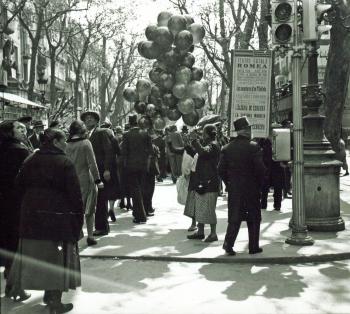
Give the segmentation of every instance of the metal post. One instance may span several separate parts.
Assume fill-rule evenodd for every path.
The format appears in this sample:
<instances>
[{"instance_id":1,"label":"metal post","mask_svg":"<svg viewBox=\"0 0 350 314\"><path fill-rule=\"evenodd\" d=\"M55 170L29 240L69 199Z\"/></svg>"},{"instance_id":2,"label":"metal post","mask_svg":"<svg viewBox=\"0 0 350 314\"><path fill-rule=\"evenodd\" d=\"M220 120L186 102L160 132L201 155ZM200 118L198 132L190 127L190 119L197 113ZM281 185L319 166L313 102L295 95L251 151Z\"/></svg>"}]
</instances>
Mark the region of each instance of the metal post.
<instances>
[{"instance_id":1,"label":"metal post","mask_svg":"<svg viewBox=\"0 0 350 314\"><path fill-rule=\"evenodd\" d=\"M286 239L286 243L294 245L312 245L314 242L312 238L308 235L305 220L305 215L304 198L305 194L304 179L304 167L303 134L302 106L301 87L301 60L302 56L301 49L299 45L299 33L296 20L295 23L295 46L293 50L292 61L293 102L293 170L293 197L292 202L293 214L292 235Z\"/></svg>"}]
</instances>

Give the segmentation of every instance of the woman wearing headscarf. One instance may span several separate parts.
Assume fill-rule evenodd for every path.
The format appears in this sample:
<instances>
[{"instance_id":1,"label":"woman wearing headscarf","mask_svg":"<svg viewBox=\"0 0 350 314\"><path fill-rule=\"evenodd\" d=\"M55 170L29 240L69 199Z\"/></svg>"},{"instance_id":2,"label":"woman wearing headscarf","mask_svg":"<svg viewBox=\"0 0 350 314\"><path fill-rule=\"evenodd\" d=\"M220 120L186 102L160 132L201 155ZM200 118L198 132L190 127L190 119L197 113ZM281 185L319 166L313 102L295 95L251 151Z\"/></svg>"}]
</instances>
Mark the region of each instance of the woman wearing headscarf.
<instances>
[{"instance_id":1,"label":"woman wearing headscarf","mask_svg":"<svg viewBox=\"0 0 350 314\"><path fill-rule=\"evenodd\" d=\"M15 258L9 279L13 287L21 289L45 290L43 302L48 304L51 313L64 313L70 311L73 307L72 303L65 304L61 303L62 292L81 286L79 253L77 244L82 230L84 212L79 180L73 162L65 155L66 141L65 133L58 129L46 129L40 136L41 145L39 150L26 159L17 177L16 182L21 195L23 195L21 208L20 239L18 247L18 252Z\"/></svg>"},{"instance_id":2,"label":"woman wearing headscarf","mask_svg":"<svg viewBox=\"0 0 350 314\"><path fill-rule=\"evenodd\" d=\"M97 243L93 236L93 232L97 199L97 188L103 188L103 184L100 178L91 142L87 138L87 129L84 122L76 120L72 122L69 128L69 137L67 143L66 154L74 163L79 180L85 212L85 218L87 230L87 243L89 246L97 244Z\"/></svg>"},{"instance_id":3,"label":"woman wearing headscarf","mask_svg":"<svg viewBox=\"0 0 350 314\"><path fill-rule=\"evenodd\" d=\"M195 151L198 157L195 167L191 172L189 184L188 194L186 202L184 214L198 222L198 231L191 235L187 236L188 239L204 239L204 228L205 224L210 224L211 232L204 242L210 242L217 241L218 239L216 232L217 217L215 212L217 199L219 191L218 163L220 155L220 150L216 140L217 131L214 125L208 124L203 128L202 144L197 137L193 139L191 144ZM194 133L189 136L193 137Z\"/></svg>"},{"instance_id":4,"label":"woman wearing headscarf","mask_svg":"<svg viewBox=\"0 0 350 314\"><path fill-rule=\"evenodd\" d=\"M18 240L18 232L21 204L19 196L15 190L15 179L24 160L29 156L30 152L26 146L21 143L26 137L26 129L25 125L17 121L12 121L8 120L0 123L0 212L0 265L5 267L4 275L7 280L13 260L13 256L17 250ZM23 290L14 290L8 282L5 288L5 296L12 297L16 300L23 301L31 296Z\"/></svg>"}]
</instances>

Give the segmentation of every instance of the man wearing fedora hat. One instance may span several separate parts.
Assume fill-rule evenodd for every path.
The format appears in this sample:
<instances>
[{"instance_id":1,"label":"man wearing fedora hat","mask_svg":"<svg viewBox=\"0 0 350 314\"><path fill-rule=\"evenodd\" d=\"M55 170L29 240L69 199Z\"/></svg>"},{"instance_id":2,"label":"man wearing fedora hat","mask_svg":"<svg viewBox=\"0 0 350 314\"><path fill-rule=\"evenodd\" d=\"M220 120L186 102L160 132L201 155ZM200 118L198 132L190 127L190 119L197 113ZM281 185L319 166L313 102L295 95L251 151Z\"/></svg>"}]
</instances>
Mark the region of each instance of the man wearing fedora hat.
<instances>
[{"instance_id":1,"label":"man wearing fedora hat","mask_svg":"<svg viewBox=\"0 0 350 314\"><path fill-rule=\"evenodd\" d=\"M42 131L43 132L45 126L41 120L40 120L33 122L33 134L29 137L29 141L30 141L34 149L38 149L40 145L39 135Z\"/></svg>"},{"instance_id":2,"label":"man wearing fedora hat","mask_svg":"<svg viewBox=\"0 0 350 314\"><path fill-rule=\"evenodd\" d=\"M246 117L242 117L234 120L234 126L237 136L228 144L223 147L219 163L219 173L228 189L228 225L223 248L228 255L235 255L233 248L242 221L247 221L249 237L249 254L255 254L263 251L259 246L259 239L261 216L260 194L261 186L264 180L266 169L263 162L261 150L256 143L251 141L251 125Z\"/></svg>"},{"instance_id":3,"label":"man wearing fedora hat","mask_svg":"<svg viewBox=\"0 0 350 314\"><path fill-rule=\"evenodd\" d=\"M130 129L124 136L121 147L122 156L126 173L128 189L132 198L133 204L133 215L134 217L133 222L139 224L146 223L147 217L153 215L152 208L145 208L149 200L147 197L147 190L150 188L145 186L147 172L149 168L149 163L151 155L153 151L151 136L146 131L139 128L136 115L131 115L129 118Z\"/></svg>"},{"instance_id":4,"label":"man wearing fedora hat","mask_svg":"<svg viewBox=\"0 0 350 314\"><path fill-rule=\"evenodd\" d=\"M88 136L93 148L100 176L104 184L104 188L98 191L95 219L95 227L94 236L101 236L109 234L108 213L108 195L106 187L111 180L111 172L114 162L114 157L113 148L110 136L107 129L103 129L98 127L100 116L98 112L94 111L87 111L82 113L80 118L85 124L88 130Z\"/></svg>"}]
</instances>

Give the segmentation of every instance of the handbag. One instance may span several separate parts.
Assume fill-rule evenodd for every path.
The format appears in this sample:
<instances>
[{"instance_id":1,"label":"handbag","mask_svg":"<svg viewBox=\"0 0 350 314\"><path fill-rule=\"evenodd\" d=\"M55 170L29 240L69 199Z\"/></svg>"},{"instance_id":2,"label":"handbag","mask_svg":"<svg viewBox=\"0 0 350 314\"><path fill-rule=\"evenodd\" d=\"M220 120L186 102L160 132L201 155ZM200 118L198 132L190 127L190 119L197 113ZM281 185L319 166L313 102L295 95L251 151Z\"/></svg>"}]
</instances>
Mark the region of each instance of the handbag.
<instances>
[{"instance_id":1,"label":"handbag","mask_svg":"<svg viewBox=\"0 0 350 314\"><path fill-rule=\"evenodd\" d=\"M177 193L177 200L179 204L184 205L186 204L187 197L188 193L189 179L182 175L182 176L179 177L176 183Z\"/></svg>"},{"instance_id":2,"label":"handbag","mask_svg":"<svg viewBox=\"0 0 350 314\"><path fill-rule=\"evenodd\" d=\"M211 181L212 180L206 180L204 181L199 181L199 182L196 187L195 190L198 194L202 195L206 193L208 188Z\"/></svg>"}]
</instances>

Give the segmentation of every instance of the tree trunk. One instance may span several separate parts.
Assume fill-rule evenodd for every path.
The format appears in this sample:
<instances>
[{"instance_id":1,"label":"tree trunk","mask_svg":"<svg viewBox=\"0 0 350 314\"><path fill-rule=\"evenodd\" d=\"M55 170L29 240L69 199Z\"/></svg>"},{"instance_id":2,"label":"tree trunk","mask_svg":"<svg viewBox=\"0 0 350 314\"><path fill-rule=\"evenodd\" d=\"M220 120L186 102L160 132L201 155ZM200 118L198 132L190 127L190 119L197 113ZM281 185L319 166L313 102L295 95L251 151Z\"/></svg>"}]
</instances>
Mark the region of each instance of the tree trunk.
<instances>
[{"instance_id":1,"label":"tree trunk","mask_svg":"<svg viewBox=\"0 0 350 314\"><path fill-rule=\"evenodd\" d=\"M341 135L341 125L349 78L350 70L350 34L343 24L342 18L350 15L350 7L349 0L345 2L340 2L336 8L336 16L332 24L330 45L328 54L328 58L324 83L325 99L325 113L326 117L325 124L325 132L328 139L331 143L334 150L336 147Z\"/></svg>"},{"instance_id":2,"label":"tree trunk","mask_svg":"<svg viewBox=\"0 0 350 314\"><path fill-rule=\"evenodd\" d=\"M249 47L250 41L252 37L254 28L255 20L256 22L256 17L258 6L259 1L258 0L254 0L252 5L251 12L250 11L247 17L247 21L245 25L244 31L242 35L240 45L240 49L248 49Z\"/></svg>"},{"instance_id":3,"label":"tree trunk","mask_svg":"<svg viewBox=\"0 0 350 314\"><path fill-rule=\"evenodd\" d=\"M266 17L268 14L268 0L261 0L260 5L260 23L258 27L259 47L260 50L264 50L268 49L268 23L266 19Z\"/></svg>"},{"instance_id":4,"label":"tree trunk","mask_svg":"<svg viewBox=\"0 0 350 314\"><path fill-rule=\"evenodd\" d=\"M80 98L79 93L79 89L81 70L81 65L79 64L75 72L76 76L74 83L74 111L75 119L78 119L78 110Z\"/></svg>"},{"instance_id":5,"label":"tree trunk","mask_svg":"<svg viewBox=\"0 0 350 314\"><path fill-rule=\"evenodd\" d=\"M34 87L35 86L36 74L36 66L37 56L39 44L39 41L36 37L34 41L32 41L31 54L30 70L29 75L28 94L28 99L32 101L35 101Z\"/></svg>"},{"instance_id":6,"label":"tree trunk","mask_svg":"<svg viewBox=\"0 0 350 314\"><path fill-rule=\"evenodd\" d=\"M101 76L100 98L101 114L101 121L104 121L107 115L106 100L106 92L107 88L106 83L106 44L107 41L105 35L103 38L102 57L102 66L103 72Z\"/></svg>"},{"instance_id":7,"label":"tree trunk","mask_svg":"<svg viewBox=\"0 0 350 314\"><path fill-rule=\"evenodd\" d=\"M56 102L57 99L56 82L55 72L56 68L56 59L55 54L56 56L56 51L54 50L50 52L50 105L53 106Z\"/></svg>"}]
</instances>

